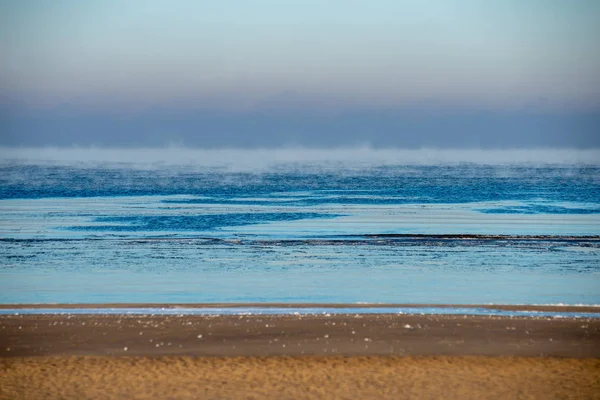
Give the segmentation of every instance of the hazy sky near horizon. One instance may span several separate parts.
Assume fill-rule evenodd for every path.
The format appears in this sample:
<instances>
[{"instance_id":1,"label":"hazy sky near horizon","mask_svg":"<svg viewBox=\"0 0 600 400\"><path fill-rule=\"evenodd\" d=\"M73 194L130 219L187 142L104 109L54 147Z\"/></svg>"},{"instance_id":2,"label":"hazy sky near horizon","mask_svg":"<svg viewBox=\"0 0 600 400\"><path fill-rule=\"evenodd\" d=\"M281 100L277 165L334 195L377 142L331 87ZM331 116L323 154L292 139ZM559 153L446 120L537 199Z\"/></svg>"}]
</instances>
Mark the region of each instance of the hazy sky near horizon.
<instances>
[{"instance_id":1,"label":"hazy sky near horizon","mask_svg":"<svg viewBox=\"0 0 600 400\"><path fill-rule=\"evenodd\" d=\"M600 146L600 23L600 0L514 0L492 1L468 0L286 0L158 1L0 0L0 145L92 144L121 146L183 144L204 147L235 147L283 145L333 146L371 143L376 146L504 147L537 146L570 147Z\"/></svg>"}]
</instances>

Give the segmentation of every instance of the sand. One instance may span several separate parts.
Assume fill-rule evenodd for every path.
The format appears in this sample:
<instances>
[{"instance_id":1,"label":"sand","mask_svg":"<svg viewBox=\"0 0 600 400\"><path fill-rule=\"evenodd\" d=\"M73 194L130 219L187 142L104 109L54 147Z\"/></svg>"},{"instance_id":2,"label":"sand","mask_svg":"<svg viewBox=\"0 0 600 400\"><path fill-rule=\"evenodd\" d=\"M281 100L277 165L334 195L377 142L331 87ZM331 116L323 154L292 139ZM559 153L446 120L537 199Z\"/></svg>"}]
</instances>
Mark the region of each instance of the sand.
<instances>
[{"instance_id":1,"label":"sand","mask_svg":"<svg viewBox=\"0 0 600 400\"><path fill-rule=\"evenodd\" d=\"M0 315L0 399L64 399L103 398L110 399L199 398L238 399L369 398L392 399L415 398L540 398L600 398L600 319L519 318L436 315L365 315L212 316L36 315Z\"/></svg>"},{"instance_id":2,"label":"sand","mask_svg":"<svg viewBox=\"0 0 600 400\"><path fill-rule=\"evenodd\" d=\"M0 357L78 355L128 355L149 356L172 355L203 356L231 356L372 355L421 356L427 355L516 356L600 357L600 319L517 318L472 316L374 314L332 315L254 315L228 316L170 315L154 316L132 315L10 315L0 316Z\"/></svg>"},{"instance_id":3,"label":"sand","mask_svg":"<svg viewBox=\"0 0 600 400\"><path fill-rule=\"evenodd\" d=\"M522 358L499 357L317 357L252 357L248 358L178 357L147 358L141 357L56 357L7 358L0 359L0 398L5 399L333 399L415 399L589 399L600 398L600 361L596 359Z\"/></svg>"}]
</instances>

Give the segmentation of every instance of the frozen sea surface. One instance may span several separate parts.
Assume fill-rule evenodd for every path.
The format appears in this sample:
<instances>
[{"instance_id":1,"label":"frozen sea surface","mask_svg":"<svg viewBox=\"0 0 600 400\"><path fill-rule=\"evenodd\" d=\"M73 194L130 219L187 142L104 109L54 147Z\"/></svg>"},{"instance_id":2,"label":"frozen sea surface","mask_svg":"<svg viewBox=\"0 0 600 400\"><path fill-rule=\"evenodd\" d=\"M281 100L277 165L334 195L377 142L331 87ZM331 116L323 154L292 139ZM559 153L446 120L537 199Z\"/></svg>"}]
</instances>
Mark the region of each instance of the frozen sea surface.
<instances>
[{"instance_id":1,"label":"frozen sea surface","mask_svg":"<svg viewBox=\"0 0 600 400\"><path fill-rule=\"evenodd\" d=\"M442 304L600 304L600 168L586 152L586 162L552 161L531 163L485 162L485 155L475 162L402 162L386 152L384 160L371 159L367 162L302 159L253 168L219 162L135 163L95 160L63 161L52 152L49 160L9 157L6 152L0 166L0 303L202 303L219 302L352 303L356 302Z\"/></svg>"}]
</instances>

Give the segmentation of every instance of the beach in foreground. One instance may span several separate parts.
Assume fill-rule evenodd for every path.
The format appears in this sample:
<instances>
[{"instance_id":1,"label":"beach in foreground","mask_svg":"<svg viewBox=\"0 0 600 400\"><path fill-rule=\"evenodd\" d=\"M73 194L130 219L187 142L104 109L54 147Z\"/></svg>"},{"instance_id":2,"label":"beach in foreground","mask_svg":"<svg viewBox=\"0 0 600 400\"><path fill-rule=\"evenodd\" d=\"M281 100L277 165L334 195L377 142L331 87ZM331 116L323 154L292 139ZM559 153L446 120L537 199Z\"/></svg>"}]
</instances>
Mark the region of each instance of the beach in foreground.
<instances>
[{"instance_id":1,"label":"beach in foreground","mask_svg":"<svg viewBox=\"0 0 600 400\"><path fill-rule=\"evenodd\" d=\"M297 357L51 357L1 358L0 397L4 399L273 399L355 399L359 398L370 399L532 399L600 399L600 359L505 357L468 357L452 356L430 357L392 357L382 356L364 357L317 356Z\"/></svg>"},{"instance_id":2,"label":"beach in foreground","mask_svg":"<svg viewBox=\"0 0 600 400\"><path fill-rule=\"evenodd\" d=\"M179 315L68 315L0 315L0 366L0 397L4 399L53 398L369 398L600 398L600 318L516 318L491 316L374 314L338 315L231 315L225 316Z\"/></svg>"}]
</instances>

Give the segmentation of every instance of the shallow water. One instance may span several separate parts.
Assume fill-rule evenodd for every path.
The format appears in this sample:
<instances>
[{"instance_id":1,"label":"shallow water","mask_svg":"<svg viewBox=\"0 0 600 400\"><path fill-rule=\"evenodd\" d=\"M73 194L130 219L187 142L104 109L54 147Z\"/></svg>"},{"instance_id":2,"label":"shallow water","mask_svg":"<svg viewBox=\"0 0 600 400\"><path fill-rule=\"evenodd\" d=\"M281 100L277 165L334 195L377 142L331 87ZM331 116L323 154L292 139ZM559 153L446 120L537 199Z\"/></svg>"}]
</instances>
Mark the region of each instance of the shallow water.
<instances>
[{"instance_id":1,"label":"shallow water","mask_svg":"<svg viewBox=\"0 0 600 400\"><path fill-rule=\"evenodd\" d=\"M170 308L138 307L120 308L40 308L0 309L0 315L99 315L137 315L141 316L172 315L178 316L189 315L217 316L224 315L293 315L297 316L312 315L321 315L325 317L338 314L352 314L356 316L363 314L401 314L424 315L473 315L495 317L563 318L600 318L600 313L563 311L539 311L503 310L473 307L466 308L456 307L372 307L366 308L349 306L344 308L312 307L286 308L268 307L263 308L259 307L188 308L184 307Z\"/></svg>"},{"instance_id":2,"label":"shallow water","mask_svg":"<svg viewBox=\"0 0 600 400\"><path fill-rule=\"evenodd\" d=\"M98 164L5 160L0 168L0 303L152 303L263 302L486 304L600 304L600 168L592 164L484 164L447 163L431 165L392 163L283 163L263 170L233 171L219 166L150 164L143 167L120 163Z\"/></svg>"}]
</instances>

